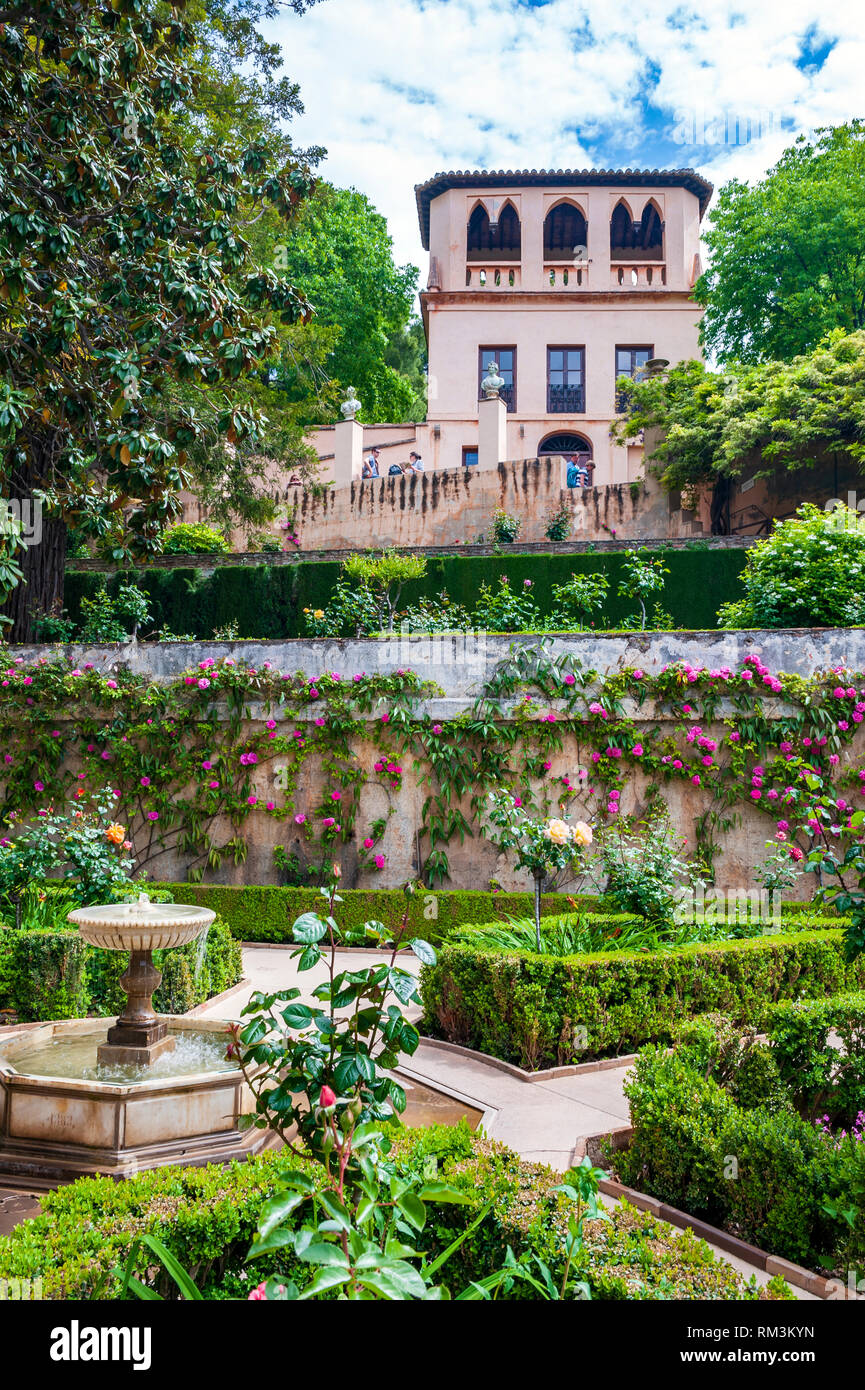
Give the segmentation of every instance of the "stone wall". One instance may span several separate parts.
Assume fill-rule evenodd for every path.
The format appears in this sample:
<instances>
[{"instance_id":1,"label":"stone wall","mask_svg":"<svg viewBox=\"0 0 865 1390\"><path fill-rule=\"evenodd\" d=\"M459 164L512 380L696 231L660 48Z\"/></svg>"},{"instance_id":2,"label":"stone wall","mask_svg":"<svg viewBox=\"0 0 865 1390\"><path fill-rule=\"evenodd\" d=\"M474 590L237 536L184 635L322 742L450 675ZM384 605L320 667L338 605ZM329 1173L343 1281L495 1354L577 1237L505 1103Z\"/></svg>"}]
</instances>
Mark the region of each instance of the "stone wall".
<instances>
[{"instance_id":1,"label":"stone wall","mask_svg":"<svg viewBox=\"0 0 865 1390\"><path fill-rule=\"evenodd\" d=\"M67 653L79 668L90 662L105 675L122 668L162 681L173 679L202 660L229 656L259 667L269 661L275 669L313 676L334 669L345 679L363 672L369 675L407 668L440 686L443 693L430 700L426 708L432 719L451 720L470 708L498 663L507 655L513 639L481 636L397 637L389 641L307 641L129 645L122 647L69 648ZM758 653L769 669L808 676L843 664L858 672L865 670L865 629L815 631L651 633L603 637L587 633L554 639L550 651L580 658L584 667L606 673L637 665L649 673L680 660L700 666L737 668L748 654ZM382 846L387 858L386 870L378 874L361 873L351 844L342 850L346 886L395 886L417 875L421 807L427 792L407 767ZM742 818L727 834L716 867L718 888L745 888L752 884L753 866L763 860L772 822L743 802L735 808ZM292 821L280 822L265 814L253 814L243 825L250 850L245 865L224 867L216 877L225 882L274 882L273 845L301 843ZM493 876L506 887L525 887L524 877L514 875L493 845L478 838L450 844L451 887L484 887ZM686 783L671 786L667 794L673 821L693 845L694 820L712 805L710 796ZM625 701L624 712L647 730L659 726L672 734L675 721L652 705ZM358 827L387 812L387 795L379 785L362 789ZM323 789L318 772L305 766L295 803L301 808L318 800ZM622 809L627 815L642 809L646 784L638 775L622 792ZM581 752L573 741L553 761L551 776L576 773ZM168 879L185 877L184 861L171 852L155 864L152 876ZM275 767L264 765L254 788L263 801L273 791ZM355 746L360 766L370 767L376 756L372 740L361 734ZM54 647L18 648L27 661L57 654ZM763 702L769 714L781 717L787 710L780 698L766 695ZM250 724L258 727L266 716L262 709L249 705ZM862 739L858 734L853 753L862 758ZM719 719L732 712L722 705Z\"/></svg>"},{"instance_id":2,"label":"stone wall","mask_svg":"<svg viewBox=\"0 0 865 1390\"><path fill-rule=\"evenodd\" d=\"M465 468L434 470L417 475L352 482L350 486L319 489L285 488L283 501L303 552L313 549L361 549L371 546L437 546L473 543L489 531L495 509L501 508L521 520L520 541L542 542L551 517L564 504L569 513L573 540L635 539L704 534L697 522L671 510L669 500L655 480L582 489L566 487L566 466L560 457L501 463L494 469Z\"/></svg>"}]
</instances>

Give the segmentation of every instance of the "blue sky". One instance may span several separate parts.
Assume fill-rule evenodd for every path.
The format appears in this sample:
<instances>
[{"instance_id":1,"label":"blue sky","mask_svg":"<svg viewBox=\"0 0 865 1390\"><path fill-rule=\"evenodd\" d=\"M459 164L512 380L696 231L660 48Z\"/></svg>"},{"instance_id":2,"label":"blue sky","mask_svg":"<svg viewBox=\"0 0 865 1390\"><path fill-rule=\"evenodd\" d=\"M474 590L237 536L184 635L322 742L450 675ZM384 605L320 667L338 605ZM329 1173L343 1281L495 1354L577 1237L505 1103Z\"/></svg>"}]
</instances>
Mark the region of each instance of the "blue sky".
<instances>
[{"instance_id":1,"label":"blue sky","mask_svg":"<svg viewBox=\"0 0 865 1390\"><path fill-rule=\"evenodd\" d=\"M757 179L798 133L860 115L865 66L865 21L855 1L832 11L812 0L762 0L746 7L742 0L652 0L624 5L605 0L323 0L302 18L286 11L266 31L283 46L286 73L300 82L306 113L292 126L299 143L327 146L326 178L365 191L388 219L398 260L424 266L414 208L413 185L441 170L463 168L695 167L717 185L729 178Z\"/></svg>"}]
</instances>

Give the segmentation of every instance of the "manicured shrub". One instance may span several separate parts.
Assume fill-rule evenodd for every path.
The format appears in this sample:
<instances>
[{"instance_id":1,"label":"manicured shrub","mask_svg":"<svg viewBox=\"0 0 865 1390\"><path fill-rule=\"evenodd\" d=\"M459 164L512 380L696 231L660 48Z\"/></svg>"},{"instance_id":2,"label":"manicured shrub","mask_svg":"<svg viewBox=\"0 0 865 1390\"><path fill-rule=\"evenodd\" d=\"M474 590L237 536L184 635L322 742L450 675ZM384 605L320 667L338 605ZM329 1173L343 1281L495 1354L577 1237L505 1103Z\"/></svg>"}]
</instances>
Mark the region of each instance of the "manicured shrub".
<instances>
[{"instance_id":1,"label":"manicured shrub","mask_svg":"<svg viewBox=\"0 0 865 1390\"><path fill-rule=\"evenodd\" d=\"M174 901L192 903L211 908L228 924L235 938L252 942L292 942L291 925L302 912L318 909L322 902L318 888L279 887L272 885L234 885L180 883L165 885ZM454 926L505 921L508 916L525 916L533 912L533 897L528 892L430 891L419 892L410 900L409 933L437 945L447 938ZM407 903L402 889L341 889L340 924L347 929L359 928L372 919L389 925L399 921ZM615 913L592 895L577 895L572 899L580 910L606 916ZM559 895L549 894L542 898L542 916L560 914L566 901Z\"/></svg>"},{"instance_id":2,"label":"manicured shrub","mask_svg":"<svg viewBox=\"0 0 865 1390\"><path fill-rule=\"evenodd\" d=\"M760 1108L743 1108L711 1077L704 1075L699 1054L687 1047L676 1053L655 1046L644 1049L625 1084L634 1132L630 1148L614 1155L616 1173L624 1182L737 1235L773 1253L818 1269L830 1266L845 1274L865 1261L865 1145L848 1139L836 1146L790 1107L770 1114Z\"/></svg>"},{"instance_id":3,"label":"manicured shrub","mask_svg":"<svg viewBox=\"0 0 865 1390\"><path fill-rule=\"evenodd\" d=\"M168 1168L142 1173L120 1184L106 1177L83 1179L42 1197L42 1214L17 1226L7 1238L0 1238L0 1279L42 1279L43 1296L50 1299L110 1298L118 1296L122 1269L134 1236L146 1231L160 1239L187 1270L208 1299L244 1298L262 1275L258 1265L247 1266L246 1258L260 1214L280 1172L299 1167L316 1178L319 1170L300 1157L281 1149L239 1164L201 1168ZM429 1204L430 1220L415 1241L417 1248L437 1256L489 1206L489 1211L443 1268L441 1278L453 1293L502 1266L509 1245L517 1256L530 1250L550 1265L554 1277L561 1272L562 1201L552 1191L560 1176L470 1132L465 1126L401 1132L392 1154L399 1172L418 1171L433 1157L440 1176L470 1197L467 1205ZM746 1284L730 1265L714 1260L707 1246L688 1232L682 1233L622 1203L604 1220L585 1225L585 1276L597 1299L721 1299L790 1298L790 1291L776 1280L768 1291ZM177 1298L176 1288L148 1251L140 1249L135 1273L163 1297ZM282 1271L290 1274L293 1252L282 1257ZM526 1298L526 1286L518 1284L510 1297Z\"/></svg>"},{"instance_id":4,"label":"manicured shrub","mask_svg":"<svg viewBox=\"0 0 865 1390\"><path fill-rule=\"evenodd\" d=\"M22 1022L80 1017L87 1013L88 995L86 977L86 959L89 948L77 931L67 930L30 931L0 928L0 956L5 956L8 963L5 970L11 1003Z\"/></svg>"},{"instance_id":5,"label":"manicured shrub","mask_svg":"<svg viewBox=\"0 0 865 1390\"><path fill-rule=\"evenodd\" d=\"M827 1112L832 1120L851 1126L860 1110L865 1110L865 991L822 999L781 1002L768 1011L767 1030L782 1081L790 1089L797 1106L812 1118Z\"/></svg>"},{"instance_id":6,"label":"manicured shrub","mask_svg":"<svg viewBox=\"0 0 865 1390\"><path fill-rule=\"evenodd\" d=\"M149 596L154 626L209 639L214 630L236 620L239 631L253 638L301 637L306 634L305 610L325 610L339 579L339 564L332 561L304 561L288 566L259 566L219 565L209 574L191 568L149 569L128 574ZM558 606L554 588L569 584L573 576L604 576L613 596L623 572L623 553L529 554L516 552L498 556L446 556L429 558L425 578L407 582L399 602L407 608L426 600L434 604L446 589L453 604L473 611L482 583L495 590L502 575L507 575L514 592L524 590L526 578L531 581L531 592L544 618ZM665 552L665 561L670 571L660 598L679 628L715 628L718 603L737 598L741 592L739 577L745 562L744 550L709 549ZM79 620L82 596L93 596L104 576L90 572L66 572L64 605L73 620ZM609 597L604 611L610 626L620 625L633 605L623 598ZM117 589L117 574L107 584L111 594Z\"/></svg>"},{"instance_id":7,"label":"manicured shrub","mask_svg":"<svg viewBox=\"0 0 865 1390\"><path fill-rule=\"evenodd\" d=\"M667 1041L678 1021L712 1010L728 1013L736 1022L747 1022L772 1001L841 992L865 985L865 956L847 964L842 953L842 933L836 929L789 932L754 939L683 947L661 952L603 954L547 957L527 952L501 952L445 943L439 950L437 964L423 967L421 978L425 1031L532 1069L632 1051L649 1042Z\"/></svg>"}]
</instances>

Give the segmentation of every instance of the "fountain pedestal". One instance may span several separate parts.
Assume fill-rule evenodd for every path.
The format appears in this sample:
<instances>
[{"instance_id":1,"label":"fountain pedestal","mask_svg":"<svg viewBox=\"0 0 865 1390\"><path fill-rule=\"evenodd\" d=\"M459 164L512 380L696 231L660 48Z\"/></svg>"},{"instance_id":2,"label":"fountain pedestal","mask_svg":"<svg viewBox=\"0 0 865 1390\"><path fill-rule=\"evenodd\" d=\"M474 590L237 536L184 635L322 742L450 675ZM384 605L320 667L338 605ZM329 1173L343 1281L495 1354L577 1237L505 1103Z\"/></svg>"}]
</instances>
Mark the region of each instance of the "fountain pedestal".
<instances>
[{"instance_id":1,"label":"fountain pedestal","mask_svg":"<svg viewBox=\"0 0 865 1390\"><path fill-rule=\"evenodd\" d=\"M107 1042L98 1048L98 1062L103 1065L150 1065L156 1058L174 1047L176 1039L168 1033L168 1023L155 1014L151 998L161 982L161 972L154 967L151 950L131 950L128 968L119 981L127 996L127 1006L108 1032Z\"/></svg>"}]
</instances>

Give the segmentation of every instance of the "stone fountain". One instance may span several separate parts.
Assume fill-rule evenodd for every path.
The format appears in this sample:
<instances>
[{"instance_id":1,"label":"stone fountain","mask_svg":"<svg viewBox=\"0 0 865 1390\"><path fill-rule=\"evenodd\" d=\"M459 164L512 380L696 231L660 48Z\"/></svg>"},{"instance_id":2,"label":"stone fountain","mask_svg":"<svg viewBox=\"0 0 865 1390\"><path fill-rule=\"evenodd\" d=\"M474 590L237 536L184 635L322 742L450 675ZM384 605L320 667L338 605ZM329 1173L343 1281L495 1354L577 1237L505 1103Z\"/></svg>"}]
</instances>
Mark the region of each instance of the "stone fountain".
<instances>
[{"instance_id":1,"label":"stone fountain","mask_svg":"<svg viewBox=\"0 0 865 1390\"><path fill-rule=\"evenodd\" d=\"M86 1173L104 1173L119 1177L171 1163L196 1164L244 1157L268 1143L268 1131L239 1128L240 1116L252 1109L252 1097L236 1061L226 1057L226 1022L183 1017L159 1017L151 1000L161 977L152 960L153 950L180 946L198 937L214 920L212 911L185 904L152 904L143 894L138 901L77 909L68 915L87 942L101 949L129 952L129 965L120 982L127 996L126 1007L113 1025L91 1018L24 1026L0 1040L0 1182L26 1179L30 1186L50 1186Z\"/></svg>"}]
</instances>

